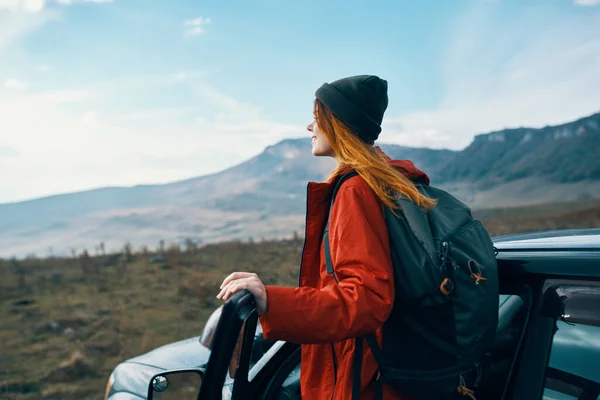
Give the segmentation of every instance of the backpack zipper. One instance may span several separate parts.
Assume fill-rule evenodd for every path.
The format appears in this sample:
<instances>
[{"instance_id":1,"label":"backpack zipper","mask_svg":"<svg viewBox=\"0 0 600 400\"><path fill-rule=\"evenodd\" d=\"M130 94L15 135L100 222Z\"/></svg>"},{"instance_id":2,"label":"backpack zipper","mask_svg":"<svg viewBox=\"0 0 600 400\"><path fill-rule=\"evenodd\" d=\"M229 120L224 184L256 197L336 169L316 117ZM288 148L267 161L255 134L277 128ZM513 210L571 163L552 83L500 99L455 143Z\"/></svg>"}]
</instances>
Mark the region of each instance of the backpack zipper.
<instances>
[{"instance_id":1,"label":"backpack zipper","mask_svg":"<svg viewBox=\"0 0 600 400\"><path fill-rule=\"evenodd\" d=\"M447 262L447 257L449 250L449 244L447 241L443 241L445 242L442 242L442 251L441 258L442 266L445 266L446 260Z\"/></svg>"},{"instance_id":2,"label":"backpack zipper","mask_svg":"<svg viewBox=\"0 0 600 400\"><path fill-rule=\"evenodd\" d=\"M332 356L334 372L334 378L333 389L331 399L335 398L334 397L337 380L337 369L338 369L336 356L334 346L332 342L331 344Z\"/></svg>"}]
</instances>

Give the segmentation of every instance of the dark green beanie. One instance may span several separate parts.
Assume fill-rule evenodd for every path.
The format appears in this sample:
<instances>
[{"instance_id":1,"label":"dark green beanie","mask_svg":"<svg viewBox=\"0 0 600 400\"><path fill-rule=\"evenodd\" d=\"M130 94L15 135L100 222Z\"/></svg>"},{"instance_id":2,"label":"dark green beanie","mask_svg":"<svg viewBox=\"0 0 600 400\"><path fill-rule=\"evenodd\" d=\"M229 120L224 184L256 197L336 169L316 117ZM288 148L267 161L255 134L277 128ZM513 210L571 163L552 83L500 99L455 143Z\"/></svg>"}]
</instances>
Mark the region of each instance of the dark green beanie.
<instances>
[{"instance_id":1,"label":"dark green beanie","mask_svg":"<svg viewBox=\"0 0 600 400\"><path fill-rule=\"evenodd\" d=\"M315 93L316 97L339 119L346 125L359 137L368 144L373 144L379 135L384 113L388 105L387 81L372 75L360 75L348 77L329 83L324 83Z\"/></svg>"}]
</instances>

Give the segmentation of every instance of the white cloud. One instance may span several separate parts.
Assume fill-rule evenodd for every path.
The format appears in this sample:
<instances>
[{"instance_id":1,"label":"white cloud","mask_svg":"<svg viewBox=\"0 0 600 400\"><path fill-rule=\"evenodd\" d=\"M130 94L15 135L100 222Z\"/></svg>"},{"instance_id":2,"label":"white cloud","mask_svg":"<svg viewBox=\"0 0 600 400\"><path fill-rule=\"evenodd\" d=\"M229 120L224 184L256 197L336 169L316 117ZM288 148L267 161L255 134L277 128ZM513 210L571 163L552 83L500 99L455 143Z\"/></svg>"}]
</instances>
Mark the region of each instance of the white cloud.
<instances>
[{"instance_id":1,"label":"white cloud","mask_svg":"<svg viewBox=\"0 0 600 400\"><path fill-rule=\"evenodd\" d=\"M574 0L574 3L578 5L585 6L589 6L600 5L600 0Z\"/></svg>"},{"instance_id":2,"label":"white cloud","mask_svg":"<svg viewBox=\"0 0 600 400\"><path fill-rule=\"evenodd\" d=\"M600 16L562 16L544 15L545 10L541 7L526 9L513 18L510 30L501 29L501 22L493 13L495 8L483 6L472 10L457 21L451 37L442 63L444 96L438 107L392 116L384 121L385 129L379 140L414 146L461 149L467 146L475 134L511 127L527 126L538 127L563 123L600 111L600 82L598 76L600 62Z\"/></svg>"},{"instance_id":3,"label":"white cloud","mask_svg":"<svg viewBox=\"0 0 600 400\"><path fill-rule=\"evenodd\" d=\"M52 68L48 65L46 64L42 64L37 66L37 70L41 72L46 72L50 70Z\"/></svg>"},{"instance_id":4,"label":"white cloud","mask_svg":"<svg viewBox=\"0 0 600 400\"><path fill-rule=\"evenodd\" d=\"M51 7L47 7L49 3L56 3L64 5L75 3L109 3L113 0L0 0L0 54L4 53L10 45L17 44L20 39L44 26L49 21L60 18L59 12ZM44 71L44 69L39 70Z\"/></svg>"},{"instance_id":5,"label":"white cloud","mask_svg":"<svg viewBox=\"0 0 600 400\"><path fill-rule=\"evenodd\" d=\"M111 3L115 0L0 0L0 10L4 9L13 12L17 12L22 11L30 13L36 13L42 11L45 7L49 1L53 1L59 4L64 5L69 5L75 3Z\"/></svg>"},{"instance_id":6,"label":"white cloud","mask_svg":"<svg viewBox=\"0 0 600 400\"><path fill-rule=\"evenodd\" d=\"M270 120L257 107L223 93L208 84L206 79L190 78L186 80L173 80L173 74L161 77L135 77L129 81L98 82L78 89L44 92L20 91L0 91L0 132L11 132L10 136L2 134L2 147L13 149L18 156L0 158L0 170L10 170L12 174L0 174L0 187L12 189L0 192L0 203L64 192L68 192L112 185L129 185L168 182L219 171L258 153L268 145L287 137L298 137L305 133L304 127ZM118 107L112 107L115 102L134 103L139 88L155 90L159 94L164 91L167 84L170 91L193 89L193 98L188 105L165 105L158 109L140 108L126 112Z\"/></svg>"},{"instance_id":7,"label":"white cloud","mask_svg":"<svg viewBox=\"0 0 600 400\"><path fill-rule=\"evenodd\" d=\"M25 11L34 13L40 11L44 8L45 4L45 0L0 0L0 10L5 9L11 11Z\"/></svg>"},{"instance_id":8,"label":"white cloud","mask_svg":"<svg viewBox=\"0 0 600 400\"><path fill-rule=\"evenodd\" d=\"M192 78L199 78L205 76L205 72L203 71L199 71L195 70L197 71L181 71L176 73L173 77L174 77L176 81L181 81L186 80Z\"/></svg>"},{"instance_id":9,"label":"white cloud","mask_svg":"<svg viewBox=\"0 0 600 400\"><path fill-rule=\"evenodd\" d=\"M55 90L50 92L31 95L32 99L37 101L56 105L66 103L74 103L92 99L95 94L88 91L82 90Z\"/></svg>"},{"instance_id":10,"label":"white cloud","mask_svg":"<svg viewBox=\"0 0 600 400\"><path fill-rule=\"evenodd\" d=\"M185 36L196 36L201 34L205 32L204 27L212 22L211 18L198 17L200 18L184 21L183 25L187 27L185 31Z\"/></svg>"},{"instance_id":11,"label":"white cloud","mask_svg":"<svg viewBox=\"0 0 600 400\"><path fill-rule=\"evenodd\" d=\"M41 12L17 12L13 13L9 12L2 12L3 6L7 6L6 0L0 0L0 2L5 1L5 3L0 3L0 56L9 47L14 44L18 44L19 39L37 30L49 21L57 18L57 14L50 10L45 10Z\"/></svg>"},{"instance_id":12,"label":"white cloud","mask_svg":"<svg viewBox=\"0 0 600 400\"><path fill-rule=\"evenodd\" d=\"M21 90L26 88L29 84L30 83L26 80L22 80L11 78L6 80L5 79L3 86L8 89L14 89Z\"/></svg>"}]
</instances>

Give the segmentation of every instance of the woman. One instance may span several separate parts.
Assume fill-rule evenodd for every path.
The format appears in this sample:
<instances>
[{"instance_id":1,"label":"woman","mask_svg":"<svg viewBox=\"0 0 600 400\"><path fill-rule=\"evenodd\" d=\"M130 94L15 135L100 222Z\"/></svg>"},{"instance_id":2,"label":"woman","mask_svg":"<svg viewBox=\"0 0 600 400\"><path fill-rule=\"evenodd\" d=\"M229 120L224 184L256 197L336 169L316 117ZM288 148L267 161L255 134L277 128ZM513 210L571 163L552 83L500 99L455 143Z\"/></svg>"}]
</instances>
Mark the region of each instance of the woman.
<instances>
[{"instance_id":1,"label":"woman","mask_svg":"<svg viewBox=\"0 0 600 400\"><path fill-rule=\"evenodd\" d=\"M420 194L411 181L429 182L428 176L408 161L391 161L374 143L380 133L383 116L388 104L387 82L375 76L362 75L344 78L329 84L323 84L316 92L313 121L307 128L312 135L312 153L316 156L335 157L338 166L324 183L310 182L308 190L305 244L300 269L300 288L265 286L256 274L241 272L232 273L223 282L218 298L226 300L238 290L247 289L255 296L261 325L266 339L281 340L301 344L301 394L303 399L352 399L352 365L355 343L353 338L373 332L381 345L383 325L392 310L395 295L388 235L382 207L395 207L389 190L397 190L427 208L433 202ZM361 378L361 399L375 399L377 365L368 345L364 342ZM331 196L337 179L354 168L359 174L342 183L331 209L329 235L334 274L327 274L322 235L328 218ZM383 384L383 399L408 399Z\"/></svg>"}]
</instances>

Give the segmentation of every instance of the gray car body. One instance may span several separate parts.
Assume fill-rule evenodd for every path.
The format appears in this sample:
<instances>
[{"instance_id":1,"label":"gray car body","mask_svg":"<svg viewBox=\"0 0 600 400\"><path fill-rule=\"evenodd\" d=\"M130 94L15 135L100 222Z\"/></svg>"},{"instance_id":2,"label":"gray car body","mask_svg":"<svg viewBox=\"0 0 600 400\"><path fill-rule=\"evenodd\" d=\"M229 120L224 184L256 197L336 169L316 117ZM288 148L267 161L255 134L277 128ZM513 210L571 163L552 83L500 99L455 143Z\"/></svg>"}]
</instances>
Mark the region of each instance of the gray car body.
<instances>
[{"instance_id":1,"label":"gray car body","mask_svg":"<svg viewBox=\"0 0 600 400\"><path fill-rule=\"evenodd\" d=\"M156 374L164 371L187 368L203 368L208 361L210 350L201 344L198 336L169 344L120 363L113 371L114 382L107 400L131 400L146 399L148 386L151 378ZM600 359L600 327L579 325L575 326L559 321L555 341L549 365L600 383L600 368L594 367ZM511 235L493 238L495 246L500 250L514 250L525 253L542 251L547 253L560 252L561 256L577 258L579 253L597 252L599 262L597 267L600 271L600 229L556 231ZM565 398L560 393L545 395L545 399L559 400ZM501 295L499 313L511 296ZM226 386L230 386L232 381L226 381ZM259 324L257 334L261 333ZM584 357L576 356L585 353ZM579 360L588 360L583 363Z\"/></svg>"},{"instance_id":2,"label":"gray car body","mask_svg":"<svg viewBox=\"0 0 600 400\"><path fill-rule=\"evenodd\" d=\"M148 384L153 376L163 371L186 368L195 368L205 365L210 355L210 350L201 344L198 337L193 337L188 339L168 344L118 364L112 373L114 382L108 397L109 400L146 399Z\"/></svg>"}]
</instances>

